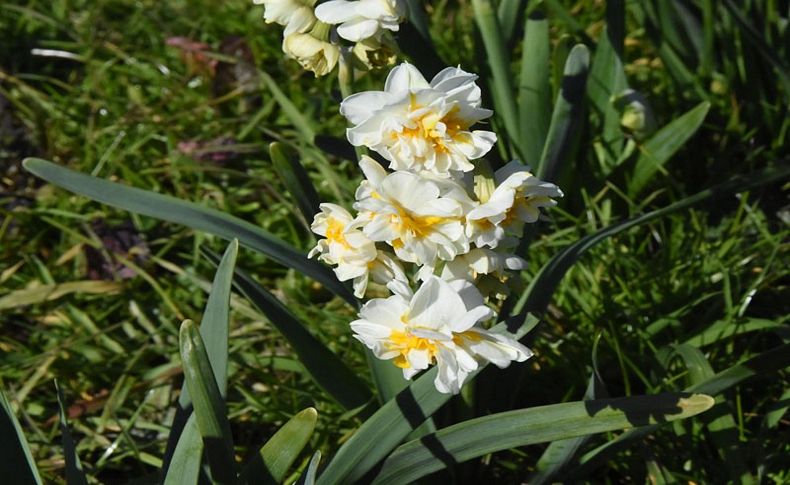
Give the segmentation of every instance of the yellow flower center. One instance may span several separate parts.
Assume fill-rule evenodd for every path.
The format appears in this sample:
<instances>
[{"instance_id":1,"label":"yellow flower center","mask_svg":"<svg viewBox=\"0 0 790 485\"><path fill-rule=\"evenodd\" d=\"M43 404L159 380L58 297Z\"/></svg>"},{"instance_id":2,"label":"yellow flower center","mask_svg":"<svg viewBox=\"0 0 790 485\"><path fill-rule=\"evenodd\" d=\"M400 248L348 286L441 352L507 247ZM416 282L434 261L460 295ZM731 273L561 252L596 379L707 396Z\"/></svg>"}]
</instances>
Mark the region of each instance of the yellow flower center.
<instances>
[{"instance_id":1,"label":"yellow flower center","mask_svg":"<svg viewBox=\"0 0 790 485\"><path fill-rule=\"evenodd\" d=\"M329 217L327 223L326 238L331 242L337 243L342 245L347 248L350 247L348 243L343 234L345 228L345 224L341 221L333 217Z\"/></svg>"},{"instance_id":2,"label":"yellow flower center","mask_svg":"<svg viewBox=\"0 0 790 485\"><path fill-rule=\"evenodd\" d=\"M428 141L436 152L443 153L449 153L449 149L446 144L447 139L455 141L465 141L470 136L466 132L471 125L469 121L461 118L457 116L458 108L454 107L442 117L437 112L430 112L415 120L415 127L404 127L401 133L393 132L391 136L395 140L402 137L409 138L420 138ZM435 128L441 121L445 126L444 134ZM412 100L410 104L410 110L415 110L421 107Z\"/></svg>"},{"instance_id":3,"label":"yellow flower center","mask_svg":"<svg viewBox=\"0 0 790 485\"><path fill-rule=\"evenodd\" d=\"M408 353L413 350L422 351L427 351L429 355L429 360L432 364L438 351L437 345L433 340L419 337L413 335L409 332L397 331L392 331L389 338L388 349L399 351L399 355L394 358L393 363L400 368L409 368Z\"/></svg>"}]
</instances>

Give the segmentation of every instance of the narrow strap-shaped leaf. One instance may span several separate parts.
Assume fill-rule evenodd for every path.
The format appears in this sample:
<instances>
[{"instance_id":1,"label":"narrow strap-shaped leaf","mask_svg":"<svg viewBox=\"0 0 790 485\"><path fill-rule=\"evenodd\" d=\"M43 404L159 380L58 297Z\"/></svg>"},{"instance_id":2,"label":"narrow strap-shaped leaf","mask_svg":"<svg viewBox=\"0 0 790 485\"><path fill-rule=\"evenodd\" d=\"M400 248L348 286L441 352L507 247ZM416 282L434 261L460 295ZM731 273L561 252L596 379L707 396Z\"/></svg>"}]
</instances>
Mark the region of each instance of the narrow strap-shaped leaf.
<instances>
[{"instance_id":1,"label":"narrow strap-shaped leaf","mask_svg":"<svg viewBox=\"0 0 790 485\"><path fill-rule=\"evenodd\" d=\"M437 368L433 367L418 378L385 404L363 423L347 442L343 444L319 478L318 485L335 485L355 482L361 479L402 442L407 435L422 424L450 399L453 395L440 393L435 389L434 380L437 374ZM522 337L537 324L538 320L530 314L513 320L510 326L517 338ZM482 367L469 376L470 381L481 371Z\"/></svg>"},{"instance_id":2,"label":"narrow strap-shaped leaf","mask_svg":"<svg viewBox=\"0 0 790 485\"><path fill-rule=\"evenodd\" d=\"M246 466L242 474L242 483L271 484L279 484L285 479L288 471L307 443L315 428L317 417L317 411L311 407L300 412L294 416L273 435Z\"/></svg>"},{"instance_id":3,"label":"narrow strap-shaped leaf","mask_svg":"<svg viewBox=\"0 0 790 485\"><path fill-rule=\"evenodd\" d=\"M447 65L442 60L437 53L430 34L428 20L422 0L406 0L409 12L409 21L401 24L398 34L398 44L405 54L410 56L415 65L425 76L432 77Z\"/></svg>"},{"instance_id":4,"label":"narrow strap-shaped leaf","mask_svg":"<svg viewBox=\"0 0 790 485\"><path fill-rule=\"evenodd\" d=\"M619 159L623 148L624 136L620 126L620 114L611 99L623 92L628 86L624 70L623 54L624 46L624 26L625 8L623 0L606 2L606 16L607 26L602 30L597 43L590 73L587 91L591 102L600 116L602 126L601 139L607 155L604 167L607 173L614 168L615 161Z\"/></svg>"},{"instance_id":5,"label":"narrow strap-shaped leaf","mask_svg":"<svg viewBox=\"0 0 790 485\"><path fill-rule=\"evenodd\" d=\"M199 481L203 454L203 441L197 426L195 413L190 413L184 424L180 427L180 431L173 450L161 470L164 475L163 485L197 485ZM182 411L178 409L177 413ZM182 391L186 390L185 386Z\"/></svg>"},{"instance_id":6,"label":"narrow strap-shaped leaf","mask_svg":"<svg viewBox=\"0 0 790 485\"><path fill-rule=\"evenodd\" d=\"M589 51L585 46L578 44L572 49L566 61L561 89L556 101L552 115L551 122L537 170L538 177L548 180L555 180L562 165L567 162L573 147L572 138L581 120L587 74L589 66Z\"/></svg>"},{"instance_id":7,"label":"narrow strap-shaped leaf","mask_svg":"<svg viewBox=\"0 0 790 485\"><path fill-rule=\"evenodd\" d=\"M229 317L229 306L233 272L238 252L238 241L234 239L227 248L217 269L211 288L199 332L205 344L208 357L220 395L224 398L226 395L227 385ZM198 474L201 465L202 449L202 440L193 421L188 434L185 427L192 414L192 402L188 387L184 385L181 390L176 412L168 439L168 444L163 462L162 472L168 477L186 477ZM169 468L171 459L177 460L178 470L171 474ZM180 452L184 455L177 456ZM185 478L185 484L189 481Z\"/></svg>"},{"instance_id":8,"label":"narrow strap-shaped leaf","mask_svg":"<svg viewBox=\"0 0 790 485\"><path fill-rule=\"evenodd\" d=\"M40 485L42 481L25 436L14 414L10 403L2 389L0 389L0 476L7 477L13 477L19 485L36 484Z\"/></svg>"},{"instance_id":9,"label":"narrow strap-shaped leaf","mask_svg":"<svg viewBox=\"0 0 790 485\"><path fill-rule=\"evenodd\" d=\"M754 478L750 473L742 458L738 434L738 430L729 405L723 396L716 396L714 410L711 414L714 418L705 424L710 432L710 439L722 457L724 467L728 470L732 483L754 483ZM715 373L708 360L698 348L685 344L674 345L674 351L681 357L689 371L688 377L691 384L698 384L713 377Z\"/></svg>"},{"instance_id":10,"label":"narrow strap-shaped leaf","mask_svg":"<svg viewBox=\"0 0 790 485\"><path fill-rule=\"evenodd\" d=\"M514 144L515 153L522 159L523 138L519 129L516 105L513 99L515 95L510 68L510 62L495 9L491 0L472 0L474 17L482 38L493 80L493 90L495 115L502 119L510 139Z\"/></svg>"},{"instance_id":11,"label":"narrow strap-shaped leaf","mask_svg":"<svg viewBox=\"0 0 790 485\"><path fill-rule=\"evenodd\" d=\"M555 478L563 469L569 465L577 454L590 439L592 435L587 435L567 439L552 441L543 452L536 465L536 472L529 477L528 484L537 485L553 482ZM584 395L584 400L602 399L609 396L599 371L597 354L602 333L599 333L594 340L592 352L592 374L588 382L588 386Z\"/></svg>"},{"instance_id":12,"label":"narrow strap-shaped leaf","mask_svg":"<svg viewBox=\"0 0 790 485\"><path fill-rule=\"evenodd\" d=\"M517 22L526 3L522 0L500 0L497 11L498 19L502 32L502 37L507 45L510 43L516 31Z\"/></svg>"},{"instance_id":13,"label":"narrow strap-shaped leaf","mask_svg":"<svg viewBox=\"0 0 790 485\"><path fill-rule=\"evenodd\" d=\"M225 404L215 379L205 346L196 324L188 319L182 323L179 335L181 356L183 364L184 379L192 399L196 424L202 438L212 480L218 483L231 483L235 481L233 444L229 422L227 418Z\"/></svg>"},{"instance_id":14,"label":"narrow strap-shaped leaf","mask_svg":"<svg viewBox=\"0 0 790 485\"><path fill-rule=\"evenodd\" d=\"M321 453L320 450L315 452L310 461L306 470L305 471L296 483L296 485L314 485L316 482L317 472L321 457Z\"/></svg>"},{"instance_id":15,"label":"narrow strap-shaped leaf","mask_svg":"<svg viewBox=\"0 0 790 485\"><path fill-rule=\"evenodd\" d=\"M279 105L282 111L306 141L311 142L314 140L315 134L308 117L305 116L299 108L295 106L288 96L284 94L273 78L266 72L262 70L258 70L258 74L266 88L270 91L272 95Z\"/></svg>"},{"instance_id":16,"label":"narrow strap-shaped leaf","mask_svg":"<svg viewBox=\"0 0 790 485\"><path fill-rule=\"evenodd\" d=\"M763 376L790 366L790 344L784 344L733 366L713 376L687 388L685 392L698 392L714 396L741 383L752 376L759 375ZM615 439L604 444L588 452L581 457L579 466L575 468L569 478L588 476L592 470L604 464L614 454L627 448L656 430L658 426L648 426L641 428L627 431Z\"/></svg>"},{"instance_id":17,"label":"narrow strap-shaped leaf","mask_svg":"<svg viewBox=\"0 0 790 485\"><path fill-rule=\"evenodd\" d=\"M24 167L33 174L53 184L100 202L129 211L163 220L182 224L197 230L205 231L227 239L237 238L241 244L268 256L278 262L320 282L333 292L351 304L356 305L357 301L353 295L335 276L329 269L314 261L310 260L301 252L256 225L213 209L206 208L198 204L86 175L41 159L29 158L23 162Z\"/></svg>"},{"instance_id":18,"label":"narrow strap-shaped leaf","mask_svg":"<svg viewBox=\"0 0 790 485\"><path fill-rule=\"evenodd\" d=\"M522 55L519 82L519 123L524 139L524 162L531 167L537 167L543 150L551 119L550 51L549 30L549 22L542 8L538 7L531 11L527 17L525 24L525 31L522 47ZM500 14L505 3L500 5Z\"/></svg>"},{"instance_id":19,"label":"narrow strap-shaped leaf","mask_svg":"<svg viewBox=\"0 0 790 485\"><path fill-rule=\"evenodd\" d=\"M350 370L342 360L308 331L291 311L269 292L243 271L237 268L234 277L234 286L254 305L262 312L290 344L315 382L347 409L353 409L367 404L372 398L367 386L355 373ZM203 248L203 253L215 263L218 259L216 255Z\"/></svg>"},{"instance_id":20,"label":"narrow strap-shaped leaf","mask_svg":"<svg viewBox=\"0 0 790 485\"><path fill-rule=\"evenodd\" d=\"M713 398L703 394L666 393L664 394L563 403L505 412L468 420L440 430L433 435L401 445L384 462L373 483L380 484L406 484L437 470L493 452L531 444L682 419L704 412L713 405Z\"/></svg>"},{"instance_id":21,"label":"narrow strap-shaped leaf","mask_svg":"<svg viewBox=\"0 0 790 485\"><path fill-rule=\"evenodd\" d=\"M304 168L293 153L284 145L278 142L274 142L269 145L269 153L275 169L289 192L294 198L307 223L311 223L315 214L319 212L319 198L315 189L307 173Z\"/></svg>"},{"instance_id":22,"label":"narrow strap-shaped leaf","mask_svg":"<svg viewBox=\"0 0 790 485\"><path fill-rule=\"evenodd\" d=\"M640 154L634 167L628 187L628 192L631 197L635 196L649 183L651 179L676 152L696 133L706 116L710 107L710 102L702 102L694 108L660 129L640 147Z\"/></svg>"},{"instance_id":23,"label":"narrow strap-shaped leaf","mask_svg":"<svg viewBox=\"0 0 790 485\"><path fill-rule=\"evenodd\" d=\"M747 177L742 176L699 192L667 206L607 227L588 235L559 252L541 269L514 307L514 314L526 312L541 313L546 309L559 283L570 267L590 249L602 241L633 227L636 227L677 211L687 208L711 199L731 195L782 180L790 175L790 166L780 164L778 168L767 169Z\"/></svg>"},{"instance_id":24,"label":"narrow strap-shaped leaf","mask_svg":"<svg viewBox=\"0 0 790 485\"><path fill-rule=\"evenodd\" d=\"M80 460L76 450L76 445L69 429L66 414L63 394L56 380L55 385L59 409L59 417L62 443L65 462L65 477L67 485L87 485L87 480Z\"/></svg>"}]
</instances>

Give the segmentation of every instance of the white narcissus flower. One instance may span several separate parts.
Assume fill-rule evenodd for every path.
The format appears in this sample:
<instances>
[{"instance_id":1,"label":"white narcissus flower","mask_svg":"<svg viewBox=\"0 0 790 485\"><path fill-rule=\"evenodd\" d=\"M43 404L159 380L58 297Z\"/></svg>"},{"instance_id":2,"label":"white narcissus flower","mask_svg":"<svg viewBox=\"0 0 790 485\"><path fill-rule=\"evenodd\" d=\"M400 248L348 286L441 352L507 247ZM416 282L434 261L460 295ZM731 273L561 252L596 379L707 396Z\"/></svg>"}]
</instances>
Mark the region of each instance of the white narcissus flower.
<instances>
[{"instance_id":1,"label":"white narcissus flower","mask_svg":"<svg viewBox=\"0 0 790 485\"><path fill-rule=\"evenodd\" d=\"M266 23L275 23L285 26L284 35L287 36L293 33L304 33L311 29L316 20L313 10L314 0L256 0L256 4L263 4L265 8L264 13L264 19Z\"/></svg>"},{"instance_id":2,"label":"white narcissus flower","mask_svg":"<svg viewBox=\"0 0 790 485\"><path fill-rule=\"evenodd\" d=\"M397 172L386 174L373 160L366 158L359 163L369 178L361 184L357 192L358 202L353 206L359 213L358 220L364 232L371 240L385 242L391 245L401 260L420 264L432 264L437 258L447 261L470 250L462 222L464 213L462 203L451 197L443 196L440 187L432 181L409 172Z\"/></svg>"},{"instance_id":3,"label":"white narcissus flower","mask_svg":"<svg viewBox=\"0 0 790 485\"><path fill-rule=\"evenodd\" d=\"M409 296L407 287L401 285L399 291L389 298L371 300L362 307L359 319L350 324L356 338L372 350L379 359L390 360L402 370L405 378L409 379L434 363L438 365L438 373L434 383L438 391L445 393L458 393L466 378L479 367L478 360L488 360L503 368L513 360L523 361L530 357L531 351L506 334L489 331L475 325L492 317L493 311L484 305L480 296L471 285L454 286L436 277L431 277L426 280L415 294Z\"/></svg>"},{"instance_id":4,"label":"white narcissus flower","mask_svg":"<svg viewBox=\"0 0 790 485\"><path fill-rule=\"evenodd\" d=\"M497 187L487 200L468 212L466 219L466 235L479 247L487 246L495 249L507 234L518 236L522 235L524 224L536 222L540 215L540 208L557 205L552 197L562 197L563 193L557 186L549 182L542 181L531 174L525 166L514 160L495 172Z\"/></svg>"},{"instance_id":5,"label":"white narcissus flower","mask_svg":"<svg viewBox=\"0 0 790 485\"><path fill-rule=\"evenodd\" d=\"M384 91L369 91L351 95L342 102L340 111L354 126L347 130L347 136L352 145L369 147L380 154L390 162L390 169L417 172L428 171L443 177L449 177L452 171L468 172L474 168L470 161L481 157L487 153L496 141L496 135L491 131L471 130L472 125L491 116L493 111L481 108L481 90L475 83L477 76L457 68L445 68L428 83L419 71L410 64L404 63L393 69L388 76Z\"/></svg>"},{"instance_id":6,"label":"white narcissus flower","mask_svg":"<svg viewBox=\"0 0 790 485\"><path fill-rule=\"evenodd\" d=\"M359 0L355 1L339 0L332 0L321 4L316 8L315 15L323 22L334 25L338 25L337 32L340 37L352 42L358 42L380 35L383 30L398 31L400 23L405 19L407 8L405 0Z\"/></svg>"},{"instance_id":7,"label":"white narcissus flower","mask_svg":"<svg viewBox=\"0 0 790 485\"><path fill-rule=\"evenodd\" d=\"M323 202L320 206L321 212L316 215L311 226L312 231L319 235L324 236L310 252L307 257L318 255L320 260L332 265L336 265L335 273L340 281L353 280L354 294L360 298L364 296L370 274L371 267L375 265L378 255L375 245L359 228L348 211L337 205Z\"/></svg>"},{"instance_id":8,"label":"white narcissus flower","mask_svg":"<svg viewBox=\"0 0 790 485\"><path fill-rule=\"evenodd\" d=\"M339 61L340 55L340 47L329 40L330 33L328 25L318 21L308 33L295 33L285 36L283 42L283 49L285 53L297 60L304 69L314 72L317 77L325 75L332 71Z\"/></svg>"}]
</instances>

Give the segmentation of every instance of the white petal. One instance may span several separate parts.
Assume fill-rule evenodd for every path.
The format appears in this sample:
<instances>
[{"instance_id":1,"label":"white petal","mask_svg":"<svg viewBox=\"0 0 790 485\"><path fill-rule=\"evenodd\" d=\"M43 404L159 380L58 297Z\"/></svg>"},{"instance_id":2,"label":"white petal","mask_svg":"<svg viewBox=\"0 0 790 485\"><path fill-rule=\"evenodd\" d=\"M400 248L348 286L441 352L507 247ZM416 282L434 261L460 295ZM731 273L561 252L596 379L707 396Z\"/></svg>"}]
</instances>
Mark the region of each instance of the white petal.
<instances>
[{"instance_id":1,"label":"white petal","mask_svg":"<svg viewBox=\"0 0 790 485\"><path fill-rule=\"evenodd\" d=\"M396 93L412 91L429 88L430 86L420 72L413 66L407 63L403 63L392 70L389 74L385 83L385 90L390 93Z\"/></svg>"},{"instance_id":2,"label":"white petal","mask_svg":"<svg viewBox=\"0 0 790 485\"><path fill-rule=\"evenodd\" d=\"M358 42L372 37L378 32L379 23L375 20L358 17L343 23L337 27L337 33L342 38L354 42Z\"/></svg>"},{"instance_id":3,"label":"white petal","mask_svg":"<svg viewBox=\"0 0 790 485\"><path fill-rule=\"evenodd\" d=\"M348 21L357 16L355 5L357 2L342 0L334 0L322 3L316 7L315 12L316 17L324 23L333 24L333 25Z\"/></svg>"},{"instance_id":4,"label":"white petal","mask_svg":"<svg viewBox=\"0 0 790 485\"><path fill-rule=\"evenodd\" d=\"M340 108L340 113L352 123L357 124L362 122L371 117L376 110L380 110L386 104L391 100L391 94L380 91L368 91L359 93L353 94L342 101Z\"/></svg>"}]
</instances>

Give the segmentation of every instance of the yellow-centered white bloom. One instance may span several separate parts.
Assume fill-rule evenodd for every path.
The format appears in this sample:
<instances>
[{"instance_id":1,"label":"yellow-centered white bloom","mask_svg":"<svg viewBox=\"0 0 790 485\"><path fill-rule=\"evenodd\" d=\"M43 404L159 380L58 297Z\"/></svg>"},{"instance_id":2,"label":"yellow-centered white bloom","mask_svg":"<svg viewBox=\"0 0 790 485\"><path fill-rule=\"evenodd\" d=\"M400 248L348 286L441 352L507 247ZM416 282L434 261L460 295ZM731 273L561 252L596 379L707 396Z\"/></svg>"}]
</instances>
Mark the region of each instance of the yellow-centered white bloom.
<instances>
[{"instance_id":1,"label":"yellow-centered white bloom","mask_svg":"<svg viewBox=\"0 0 790 485\"><path fill-rule=\"evenodd\" d=\"M357 0L353 1L341 0L332 0L321 4L316 8L315 15L323 22L337 26L337 32L340 37L352 42L356 42L379 36L384 30L399 31L399 25L406 17L407 7L404 0Z\"/></svg>"},{"instance_id":2,"label":"yellow-centered white bloom","mask_svg":"<svg viewBox=\"0 0 790 485\"><path fill-rule=\"evenodd\" d=\"M557 203L551 198L564 196L562 191L554 184L540 180L532 175L525 166L515 160L495 172L496 188L489 198L473 209L466 216L466 234L476 246L496 248L506 235L522 236L524 224L536 222L540 215L540 208L553 206Z\"/></svg>"},{"instance_id":3,"label":"yellow-centered white bloom","mask_svg":"<svg viewBox=\"0 0 790 485\"><path fill-rule=\"evenodd\" d=\"M340 281L353 280L354 294L359 298L363 297L367 286L371 268L375 266L378 255L375 245L359 228L358 224L347 210L337 205L323 202L320 206L321 212L316 215L311 226L312 231L319 235L324 236L310 252L308 258L319 254L319 259L331 265L336 265L335 273Z\"/></svg>"},{"instance_id":4,"label":"yellow-centered white bloom","mask_svg":"<svg viewBox=\"0 0 790 485\"><path fill-rule=\"evenodd\" d=\"M317 76L323 76L332 71L339 61L340 55L340 47L334 43L330 41L330 26L321 22L316 22L311 30L306 33L295 33L285 36L283 43L284 52L295 59L305 69L313 72Z\"/></svg>"},{"instance_id":5,"label":"yellow-centered white bloom","mask_svg":"<svg viewBox=\"0 0 790 485\"><path fill-rule=\"evenodd\" d=\"M410 379L419 372L434 364L438 364L438 373L434 383L438 391L445 393L458 393L466 378L479 367L479 361L488 360L501 367L505 367L512 361L523 361L531 356L531 352L508 335L486 330L476 324L492 317L493 311L484 305L481 297L471 285L454 285L432 276L424 282L415 294L409 295L407 287L403 286L391 298L370 300L360 311L359 319L350 324L356 338L369 348L379 359L390 360L402 370L405 378Z\"/></svg>"},{"instance_id":6,"label":"yellow-centered white bloom","mask_svg":"<svg viewBox=\"0 0 790 485\"><path fill-rule=\"evenodd\" d=\"M418 264L432 264L437 258L448 261L469 250L469 244L464 232L463 219L464 211L462 202L450 196L445 195L439 185L431 180L409 172L400 171L388 174L373 160L367 157L359 162L367 177L357 190L357 201L353 207L359 212L358 220L364 232L371 240L385 242L392 246L396 254L401 260Z\"/></svg>"},{"instance_id":7,"label":"yellow-centered white bloom","mask_svg":"<svg viewBox=\"0 0 790 485\"><path fill-rule=\"evenodd\" d=\"M481 108L481 90L475 83L477 76L457 68L445 68L428 83L419 71L410 64L404 63L393 69L388 76L384 91L369 91L351 95L342 102L340 111L354 126L347 130L347 136L352 145L369 147L380 154L390 162L390 169L416 172L427 171L448 178L452 171L468 172L475 168L470 161L481 157L487 153L496 141L496 135L489 131L470 129L474 124L491 116L493 111Z\"/></svg>"},{"instance_id":8,"label":"yellow-centered white bloom","mask_svg":"<svg viewBox=\"0 0 790 485\"><path fill-rule=\"evenodd\" d=\"M313 26L316 20L313 9L316 0L255 0L255 3L264 5L264 19L266 23L275 23L285 26L284 35L287 36L293 33L303 33L309 31Z\"/></svg>"},{"instance_id":9,"label":"yellow-centered white bloom","mask_svg":"<svg viewBox=\"0 0 790 485\"><path fill-rule=\"evenodd\" d=\"M525 269L527 264L524 259L514 254L501 252L486 248L473 248L467 253L460 255L444 264L438 276L445 281L464 280L475 284L480 275L491 275L502 280L507 277L506 271L519 271ZM417 278L423 280L434 274L436 268L426 265L417 272Z\"/></svg>"}]
</instances>

